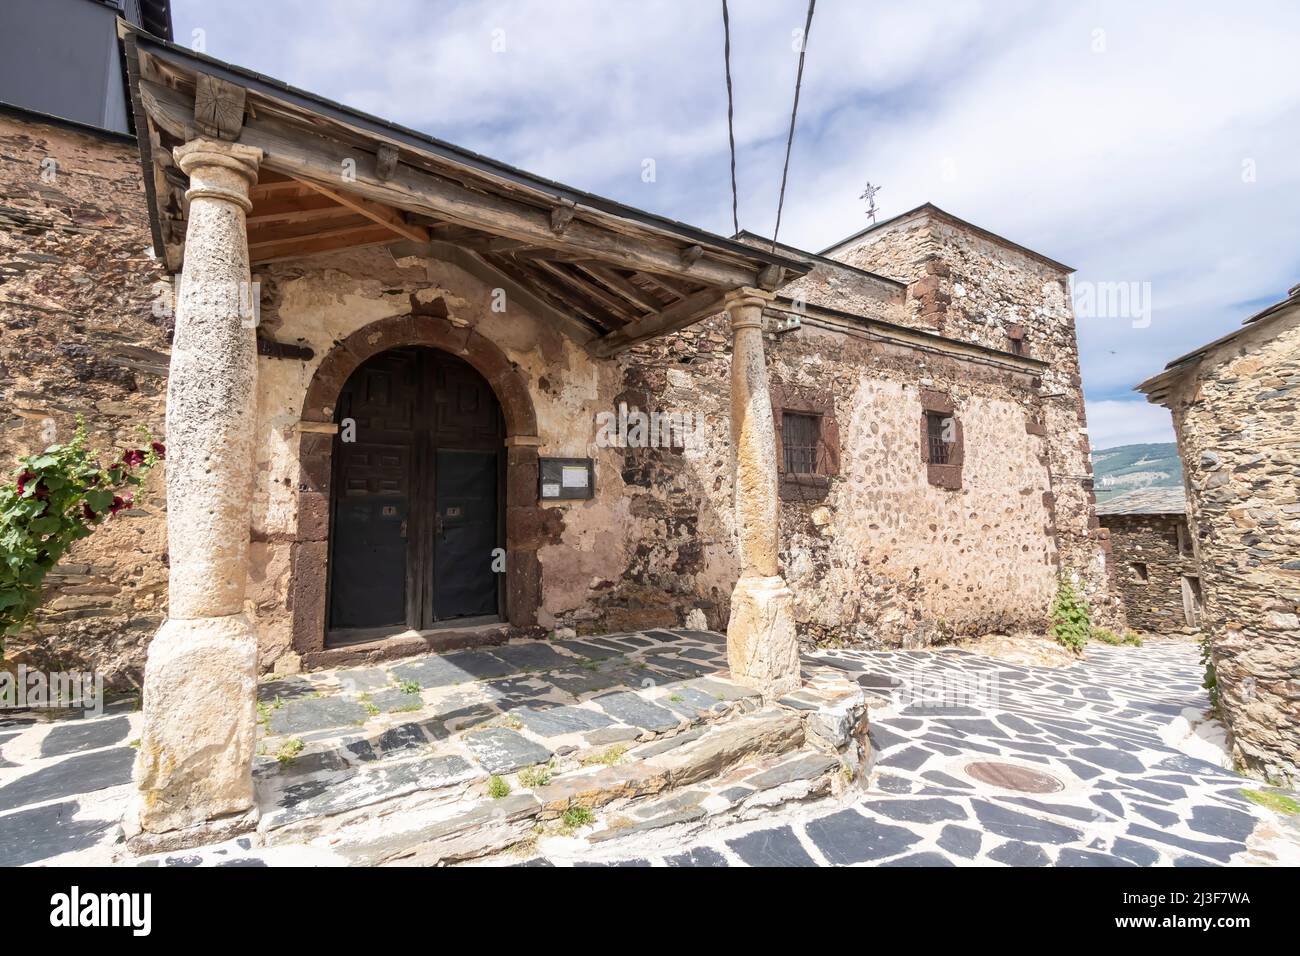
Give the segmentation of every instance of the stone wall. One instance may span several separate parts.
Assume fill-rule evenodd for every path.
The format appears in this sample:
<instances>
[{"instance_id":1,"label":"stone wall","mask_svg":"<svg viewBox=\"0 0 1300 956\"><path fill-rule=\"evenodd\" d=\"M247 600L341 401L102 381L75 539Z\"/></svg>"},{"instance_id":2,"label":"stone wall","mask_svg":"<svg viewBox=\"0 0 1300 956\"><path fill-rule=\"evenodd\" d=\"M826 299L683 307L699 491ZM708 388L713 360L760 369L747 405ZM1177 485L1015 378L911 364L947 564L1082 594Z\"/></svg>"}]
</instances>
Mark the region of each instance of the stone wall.
<instances>
[{"instance_id":1,"label":"stone wall","mask_svg":"<svg viewBox=\"0 0 1300 956\"><path fill-rule=\"evenodd\" d=\"M1269 778L1300 784L1300 574L1300 305L1298 301L1288 312L1210 352L1183 376L1169 397L1181 457L1205 599L1204 627L1211 641L1223 708L1232 736L1234 754L1243 766Z\"/></svg>"},{"instance_id":2,"label":"stone wall","mask_svg":"<svg viewBox=\"0 0 1300 956\"><path fill-rule=\"evenodd\" d=\"M0 112L0 394L6 418L0 433L0 460L7 475L18 457L71 437L77 414L85 417L92 446L107 449L140 446L139 425L161 436L171 324L160 282L165 275L153 258L138 154L133 140L45 123L16 112ZM164 495L161 467L137 494L137 507L121 512L75 546L48 580L50 592L33 631L6 640L5 667L21 663L48 668L99 669L113 685L138 683L146 645L165 613L167 576Z\"/></svg>"},{"instance_id":3,"label":"stone wall","mask_svg":"<svg viewBox=\"0 0 1300 956\"><path fill-rule=\"evenodd\" d=\"M847 331L818 320L812 308L799 331L766 338L772 390L833 412L838 436L836 472L814 496L783 495L781 511L781 571L795 592L799 636L809 642L854 642L872 646L918 646L957 635L1043 628L1054 585L1055 542L1051 533L1044 439L1035 427L1037 402L1030 371L927 348L872 334L866 322ZM641 347L624 360L625 399L647 408L699 410L711 429L704 448L692 455L628 450L625 456L632 514L654 518L656 533L643 539L630 578L614 584L601 602L621 605L643 588L671 597L664 618L700 610L712 628L725 627L736 562L731 546L730 453L727 437L729 350L724 318L717 317L672 337ZM919 435L924 391L950 396L963 433L965 452L960 489L930 484Z\"/></svg>"},{"instance_id":4,"label":"stone wall","mask_svg":"<svg viewBox=\"0 0 1300 956\"><path fill-rule=\"evenodd\" d=\"M1115 584L1124 606L1128 625L1136 630L1153 633L1186 633L1194 630L1185 617L1183 576L1198 577L1198 569L1186 518L1178 515L1111 514L1100 517L1109 534Z\"/></svg>"},{"instance_id":5,"label":"stone wall","mask_svg":"<svg viewBox=\"0 0 1300 956\"><path fill-rule=\"evenodd\" d=\"M1046 362L1039 389L1044 396L1039 424L1046 438L1046 455L1052 478L1051 504L1063 571L1077 578L1099 621L1115 627L1123 626L1123 606L1111 593L1106 565L1106 543L1094 513L1092 471L1074 317L1068 282L1070 269L927 206L827 251L830 257L908 284L900 321L957 339L1009 351L1019 339L1023 353Z\"/></svg>"}]
</instances>

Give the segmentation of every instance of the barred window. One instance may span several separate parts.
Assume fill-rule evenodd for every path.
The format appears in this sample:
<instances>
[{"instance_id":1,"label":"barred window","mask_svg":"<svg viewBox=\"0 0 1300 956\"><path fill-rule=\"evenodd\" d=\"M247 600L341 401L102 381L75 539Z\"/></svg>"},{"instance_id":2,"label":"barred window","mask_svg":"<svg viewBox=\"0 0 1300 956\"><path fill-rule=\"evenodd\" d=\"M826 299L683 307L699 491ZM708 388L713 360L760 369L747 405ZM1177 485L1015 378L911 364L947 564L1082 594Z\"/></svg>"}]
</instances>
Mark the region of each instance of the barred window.
<instances>
[{"instance_id":1,"label":"barred window","mask_svg":"<svg viewBox=\"0 0 1300 956\"><path fill-rule=\"evenodd\" d=\"M928 460L930 464L945 465L950 463L950 449L952 442L952 430L953 419L950 414L939 412L926 412L927 437L929 456Z\"/></svg>"},{"instance_id":2,"label":"barred window","mask_svg":"<svg viewBox=\"0 0 1300 956\"><path fill-rule=\"evenodd\" d=\"M782 440L785 474L792 475L817 473L817 451L820 440L820 416L783 412L782 417Z\"/></svg>"}]
</instances>

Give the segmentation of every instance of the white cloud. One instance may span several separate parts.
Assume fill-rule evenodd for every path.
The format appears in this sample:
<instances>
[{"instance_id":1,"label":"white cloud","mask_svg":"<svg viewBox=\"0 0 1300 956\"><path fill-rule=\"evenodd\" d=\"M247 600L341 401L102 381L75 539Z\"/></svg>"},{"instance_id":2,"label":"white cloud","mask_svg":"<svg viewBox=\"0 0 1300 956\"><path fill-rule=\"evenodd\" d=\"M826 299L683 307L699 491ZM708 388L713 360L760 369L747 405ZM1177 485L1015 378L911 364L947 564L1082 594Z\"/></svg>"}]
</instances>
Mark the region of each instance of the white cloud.
<instances>
[{"instance_id":1,"label":"white cloud","mask_svg":"<svg viewBox=\"0 0 1300 956\"><path fill-rule=\"evenodd\" d=\"M877 198L886 216L928 201L1078 268L1080 281L1150 281L1154 308L1149 328L1117 320L1079 321L1084 384L1093 399L1117 399L1172 358L1229 331L1262 300L1278 300L1300 275L1293 225L1300 211L1300 85L1294 81L1294 38L1300 34L1300 5L1280 0L1229 11L1215 0L1162 4L1010 0L821 4L812 27L781 238L818 249L866 224L858 196L867 179L884 187ZM210 53L548 176L725 234L731 230L721 26L717 5L664 0L612 4L585 0L500 0L491 3L397 0L373 8L347 0L297 0L270 5L258 0L173 0L179 38L202 25ZM773 222L796 64L791 32L803 24L805 0L751 0L731 7L741 225L763 233ZM657 182L641 182L641 160L656 159ZM1255 182L1242 181L1246 161L1254 162ZM1093 49L1104 30L1104 53Z\"/></svg>"},{"instance_id":2,"label":"white cloud","mask_svg":"<svg viewBox=\"0 0 1300 956\"><path fill-rule=\"evenodd\" d=\"M1175 441L1170 413L1166 408L1148 403L1144 400L1106 400L1085 403L1091 447L1096 450L1131 444Z\"/></svg>"}]
</instances>

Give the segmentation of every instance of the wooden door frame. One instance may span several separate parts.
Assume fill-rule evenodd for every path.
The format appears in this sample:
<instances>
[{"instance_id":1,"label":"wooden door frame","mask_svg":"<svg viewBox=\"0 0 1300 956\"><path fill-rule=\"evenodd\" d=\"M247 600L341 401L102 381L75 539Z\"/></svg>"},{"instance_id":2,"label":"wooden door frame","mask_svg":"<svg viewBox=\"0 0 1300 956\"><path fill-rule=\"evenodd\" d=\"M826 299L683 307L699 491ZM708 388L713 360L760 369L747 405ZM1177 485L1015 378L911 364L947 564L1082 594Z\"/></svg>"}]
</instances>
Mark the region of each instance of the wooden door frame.
<instances>
[{"instance_id":1,"label":"wooden door frame","mask_svg":"<svg viewBox=\"0 0 1300 956\"><path fill-rule=\"evenodd\" d=\"M536 628L543 584L538 549L559 539L562 523L538 502L538 430L528 379L522 369L482 334L439 317L402 315L371 322L344 338L323 356L306 389L299 428L299 474L297 498L297 525L291 547L288 609L292 616L293 645L306 667L327 666L364 657L371 659L415 651L399 641L346 648L325 649L335 406L339 394L351 373L372 356L399 346L431 346L468 362L488 382L500 405L505 421L504 509L498 511L504 524L507 565L502 597L502 613L513 633L530 633Z\"/></svg>"}]
</instances>

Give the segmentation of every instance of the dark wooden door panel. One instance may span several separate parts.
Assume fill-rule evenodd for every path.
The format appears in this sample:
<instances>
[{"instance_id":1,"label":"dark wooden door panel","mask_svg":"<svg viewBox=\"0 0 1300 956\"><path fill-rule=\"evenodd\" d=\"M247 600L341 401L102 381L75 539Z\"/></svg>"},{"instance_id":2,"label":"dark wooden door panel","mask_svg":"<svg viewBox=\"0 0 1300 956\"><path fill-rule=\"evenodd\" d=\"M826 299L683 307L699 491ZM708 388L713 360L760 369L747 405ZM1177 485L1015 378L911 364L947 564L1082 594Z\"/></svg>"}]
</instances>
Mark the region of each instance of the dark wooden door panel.
<instances>
[{"instance_id":1,"label":"dark wooden door panel","mask_svg":"<svg viewBox=\"0 0 1300 956\"><path fill-rule=\"evenodd\" d=\"M492 570L493 551L498 545L497 496L498 457L496 452L439 449L435 459L435 483L436 519L434 540L433 615L436 620L497 613L497 574Z\"/></svg>"},{"instance_id":2,"label":"dark wooden door panel","mask_svg":"<svg viewBox=\"0 0 1300 956\"><path fill-rule=\"evenodd\" d=\"M398 349L373 357L355 371L340 394L337 417L342 427L335 446L330 566L330 630L347 630L406 626L423 627L457 617L497 614L499 576L492 571L492 550L500 545L500 467L504 436L504 418L490 386L473 367L451 355L431 349ZM350 419L354 441L343 441Z\"/></svg>"}]
</instances>

